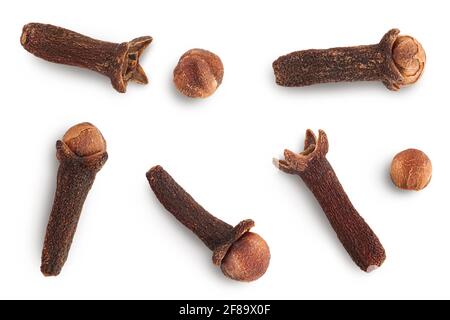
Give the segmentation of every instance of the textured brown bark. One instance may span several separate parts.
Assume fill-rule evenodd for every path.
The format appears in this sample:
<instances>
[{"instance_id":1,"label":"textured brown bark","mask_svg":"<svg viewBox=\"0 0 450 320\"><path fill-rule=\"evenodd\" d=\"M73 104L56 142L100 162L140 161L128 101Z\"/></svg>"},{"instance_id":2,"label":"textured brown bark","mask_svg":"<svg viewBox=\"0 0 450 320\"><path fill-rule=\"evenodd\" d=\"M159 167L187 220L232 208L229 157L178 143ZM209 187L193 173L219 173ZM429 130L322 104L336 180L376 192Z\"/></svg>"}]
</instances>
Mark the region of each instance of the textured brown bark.
<instances>
[{"instance_id":1,"label":"textured brown bark","mask_svg":"<svg viewBox=\"0 0 450 320\"><path fill-rule=\"evenodd\" d=\"M234 227L213 216L200 205L160 166L155 166L147 172L146 176L153 191L160 202L175 218L192 231L204 242L206 246L214 252L213 257L213 262L219 266L221 262L231 245L244 234L248 232L254 225L253 220L244 220Z\"/></svg>"},{"instance_id":2,"label":"textured brown bark","mask_svg":"<svg viewBox=\"0 0 450 320\"><path fill-rule=\"evenodd\" d=\"M48 224L42 253L41 272L47 276L55 276L59 274L67 259L84 203L88 193L91 188L97 173L101 168L107 159L107 152L86 157L78 157L61 141L57 141L57 156L60 162L57 177L57 186L55 194L53 207L50 216Z\"/></svg>"},{"instance_id":3,"label":"textured brown bark","mask_svg":"<svg viewBox=\"0 0 450 320\"><path fill-rule=\"evenodd\" d=\"M93 39L70 30L47 24L31 23L24 26L21 38L21 44L28 51L36 56L48 61L56 63L80 67L95 71L109 77L114 88L120 92L125 92L128 80L144 84L149 82L142 68L139 64L139 58L143 51L151 42L152 38L148 36L137 38L129 42L118 43L114 43Z\"/></svg>"},{"instance_id":4,"label":"textured brown bark","mask_svg":"<svg viewBox=\"0 0 450 320\"><path fill-rule=\"evenodd\" d=\"M369 226L359 214L349 199L329 162L325 157L328 151L328 141L324 132L320 131L318 141L312 132L308 130L306 135L305 146L305 152L296 154L288 150L285 151L285 160L276 161L275 164L283 171L287 173L299 175L314 195L322 208L342 244L356 264L363 270L369 272L378 267L383 263L386 257L384 249L378 238Z\"/></svg>"},{"instance_id":5,"label":"textured brown bark","mask_svg":"<svg viewBox=\"0 0 450 320\"><path fill-rule=\"evenodd\" d=\"M379 44L350 47L342 47L320 50L314 49L294 52L279 58L273 63L273 67L277 84L288 87L299 87L322 83L362 81L382 81L389 90L398 90L402 84L403 78L394 61L392 56L394 43L398 36L400 30L392 29L383 37Z\"/></svg>"}]
</instances>

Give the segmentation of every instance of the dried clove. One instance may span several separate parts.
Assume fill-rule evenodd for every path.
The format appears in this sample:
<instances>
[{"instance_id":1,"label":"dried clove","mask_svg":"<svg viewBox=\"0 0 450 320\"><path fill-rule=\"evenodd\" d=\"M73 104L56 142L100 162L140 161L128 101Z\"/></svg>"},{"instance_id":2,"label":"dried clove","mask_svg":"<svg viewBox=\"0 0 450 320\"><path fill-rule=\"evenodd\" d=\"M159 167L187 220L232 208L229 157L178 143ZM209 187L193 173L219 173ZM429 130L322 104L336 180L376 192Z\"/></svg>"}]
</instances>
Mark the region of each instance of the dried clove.
<instances>
[{"instance_id":1,"label":"dried clove","mask_svg":"<svg viewBox=\"0 0 450 320\"><path fill-rule=\"evenodd\" d=\"M106 143L100 131L90 123L81 123L70 128L65 134L62 140L56 142L57 158L60 163L57 176L57 185L53 205L48 224L42 253L41 272L46 276L55 276L59 274L67 259L72 242L86 197L93 184L97 172L102 168L108 157L106 150Z\"/></svg>"},{"instance_id":2,"label":"dried clove","mask_svg":"<svg viewBox=\"0 0 450 320\"><path fill-rule=\"evenodd\" d=\"M277 84L288 87L299 87L322 83L362 81L382 81L389 90L398 91L401 87L413 84L419 79L423 72L426 60L425 51L417 40L409 36L399 36L400 31L395 28L386 33L379 44L350 47L343 47L320 50L314 49L294 52L279 58L273 62L273 67Z\"/></svg>"},{"instance_id":3,"label":"dried clove","mask_svg":"<svg viewBox=\"0 0 450 320\"><path fill-rule=\"evenodd\" d=\"M274 164L281 170L286 173L299 175L314 195L315 196L344 247L356 264L364 271L369 272L379 267L384 261L386 256L384 249L376 235L356 210L350 201L326 157L328 150L328 140L324 131L320 130L318 140L311 130L307 130L306 134L304 150L302 153L298 154L288 150L284 151L285 160L280 160L274 159Z\"/></svg>"},{"instance_id":4,"label":"dried clove","mask_svg":"<svg viewBox=\"0 0 450 320\"><path fill-rule=\"evenodd\" d=\"M193 98L206 98L213 94L222 82L224 73L224 68L220 57L209 51L202 49L191 49L182 55L174 71L174 76L173 80L177 90L186 96Z\"/></svg>"},{"instance_id":5,"label":"dried clove","mask_svg":"<svg viewBox=\"0 0 450 320\"><path fill-rule=\"evenodd\" d=\"M407 149L397 154L392 161L391 165L390 174L393 183L399 188L406 190L413 190L418 191L424 189L430 182L432 174L432 165L430 160L424 152L416 149Z\"/></svg>"},{"instance_id":6,"label":"dried clove","mask_svg":"<svg viewBox=\"0 0 450 320\"><path fill-rule=\"evenodd\" d=\"M213 263L221 267L222 272L229 278L240 281L252 281L261 277L267 270L270 259L270 250L264 239L257 234L248 231L254 226L254 220L244 220L234 227L213 216L201 206L160 166L155 166L148 171L146 175L151 188L162 205L179 221L198 236L213 253Z\"/></svg>"},{"instance_id":7,"label":"dried clove","mask_svg":"<svg viewBox=\"0 0 450 320\"><path fill-rule=\"evenodd\" d=\"M66 29L48 24L34 23L29 23L23 27L23 31L21 37L21 44L28 51L36 56L48 61L56 63L80 67L95 71L109 77L114 88L119 92L124 93L126 90L128 81L144 84L148 83L147 77L139 62L140 57L145 49L152 41L152 37L148 36L136 38L129 42L117 43L112 43L94 39Z\"/></svg>"}]
</instances>

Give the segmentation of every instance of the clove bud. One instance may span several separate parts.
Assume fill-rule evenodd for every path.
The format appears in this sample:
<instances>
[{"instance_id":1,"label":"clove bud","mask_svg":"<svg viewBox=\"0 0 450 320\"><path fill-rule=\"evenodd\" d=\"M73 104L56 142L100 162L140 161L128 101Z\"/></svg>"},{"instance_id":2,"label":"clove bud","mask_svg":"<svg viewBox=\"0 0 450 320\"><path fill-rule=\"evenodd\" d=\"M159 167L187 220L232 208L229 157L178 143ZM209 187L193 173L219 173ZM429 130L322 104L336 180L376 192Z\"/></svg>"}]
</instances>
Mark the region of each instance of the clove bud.
<instances>
[{"instance_id":1,"label":"clove bud","mask_svg":"<svg viewBox=\"0 0 450 320\"><path fill-rule=\"evenodd\" d=\"M62 140L56 142L57 156L60 163L57 176L57 183L53 206L48 223L42 254L41 271L45 276L55 276L60 273L68 257L69 252L85 200L97 174L107 160L106 143L100 131L90 123L81 123L72 127L67 131Z\"/></svg>"},{"instance_id":2,"label":"clove bud","mask_svg":"<svg viewBox=\"0 0 450 320\"><path fill-rule=\"evenodd\" d=\"M324 212L342 244L353 260L363 271L369 272L379 267L384 261L386 257L384 248L376 235L360 215L354 207L339 181L332 167L326 158L328 151L328 140L324 131L320 130L318 139L311 130L307 130L306 134L304 151L298 154L285 149L284 155L285 159L281 160L274 159L274 163L277 168L286 173L298 175L304 182L314 195Z\"/></svg>"},{"instance_id":3,"label":"clove bud","mask_svg":"<svg viewBox=\"0 0 450 320\"><path fill-rule=\"evenodd\" d=\"M234 227L213 216L195 201L161 166L155 166L148 171L146 175L151 188L162 205L179 221L198 236L213 253L213 263L221 267L222 272L229 278L240 281L253 281L263 276L269 266L270 256L270 250L264 239L256 233L248 232L254 225L254 221L249 219L241 221L238 225Z\"/></svg>"},{"instance_id":4,"label":"clove bud","mask_svg":"<svg viewBox=\"0 0 450 320\"><path fill-rule=\"evenodd\" d=\"M426 58L425 51L417 40L409 36L399 36L400 31L394 28L386 33L378 44L349 47L342 47L327 49L316 49L297 51L280 57L272 63L277 84L288 87L300 87L323 83L365 81L382 81L389 90L398 91L401 87L410 85L416 82L422 74L425 66Z\"/></svg>"},{"instance_id":5,"label":"clove bud","mask_svg":"<svg viewBox=\"0 0 450 320\"><path fill-rule=\"evenodd\" d=\"M85 68L102 74L109 77L113 86L118 92L125 93L128 81L144 84L148 83L147 77L139 62L140 57L145 49L152 41L152 37L148 36L136 38L129 42L117 43L112 43L94 39L66 29L48 24L34 23L29 23L23 27L23 31L20 40L23 47L28 51L38 57L51 62Z\"/></svg>"}]
</instances>

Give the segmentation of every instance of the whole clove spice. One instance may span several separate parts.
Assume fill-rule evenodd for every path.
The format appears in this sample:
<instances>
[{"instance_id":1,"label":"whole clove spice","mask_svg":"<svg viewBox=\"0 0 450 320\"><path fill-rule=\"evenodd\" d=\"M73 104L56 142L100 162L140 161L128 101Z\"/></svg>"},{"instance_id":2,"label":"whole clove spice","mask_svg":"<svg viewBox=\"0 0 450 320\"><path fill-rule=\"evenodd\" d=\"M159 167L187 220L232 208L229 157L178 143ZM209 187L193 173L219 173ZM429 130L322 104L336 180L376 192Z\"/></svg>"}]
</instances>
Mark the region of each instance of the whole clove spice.
<instances>
[{"instance_id":1,"label":"whole clove spice","mask_svg":"<svg viewBox=\"0 0 450 320\"><path fill-rule=\"evenodd\" d=\"M213 253L213 263L221 267L222 272L229 278L240 281L252 281L261 277L267 270L270 259L270 250L264 239L256 233L248 232L254 225L254 221L249 219L241 221L238 225L234 227L213 216L201 206L160 166L155 166L148 171L146 175L151 188L162 205L179 221L198 236Z\"/></svg>"},{"instance_id":2,"label":"whole clove spice","mask_svg":"<svg viewBox=\"0 0 450 320\"><path fill-rule=\"evenodd\" d=\"M369 226L354 208L326 157L328 150L328 140L324 131L320 130L318 140L311 130L307 130L306 134L304 152L297 154L288 150L284 151L285 160L280 160L274 159L274 164L281 170L286 173L299 175L314 195L322 208L335 232L346 250L357 265L364 271L369 272L379 267L384 261L386 256L385 251L378 238Z\"/></svg>"},{"instance_id":3,"label":"whole clove spice","mask_svg":"<svg viewBox=\"0 0 450 320\"><path fill-rule=\"evenodd\" d=\"M416 149L407 149L397 154L392 161L390 171L390 175L393 182L398 188L406 190L413 190L418 191L423 189L428 185L431 180L432 174L432 165L431 161L425 153Z\"/></svg>"},{"instance_id":4,"label":"whole clove spice","mask_svg":"<svg viewBox=\"0 0 450 320\"><path fill-rule=\"evenodd\" d=\"M23 47L28 51L38 57L51 62L79 67L89 69L97 72L109 77L114 88L119 92L124 93L126 90L128 81L144 84L148 83L147 77L139 62L140 57L145 49L152 41L152 37L148 36L136 38L129 42L117 43L106 42L88 37L70 30L48 24L34 23L29 23L24 26L20 41Z\"/></svg>"},{"instance_id":5,"label":"whole clove spice","mask_svg":"<svg viewBox=\"0 0 450 320\"><path fill-rule=\"evenodd\" d=\"M401 87L413 84L419 79L423 72L426 60L425 52L420 43L412 37L399 35L400 31L395 28L386 33L379 44L348 47L343 47L320 50L314 49L294 52L278 58L273 64L277 84L288 87L302 87L320 83L366 81L382 81L389 90L398 91Z\"/></svg>"},{"instance_id":6,"label":"whole clove spice","mask_svg":"<svg viewBox=\"0 0 450 320\"><path fill-rule=\"evenodd\" d=\"M81 123L70 128L65 134L62 140L56 142L57 156L60 163L57 176L57 185L53 205L48 224L42 253L41 272L46 276L55 276L59 274L67 259L72 242L85 200L97 174L107 160L106 143L100 131L90 123Z\"/></svg>"}]
</instances>

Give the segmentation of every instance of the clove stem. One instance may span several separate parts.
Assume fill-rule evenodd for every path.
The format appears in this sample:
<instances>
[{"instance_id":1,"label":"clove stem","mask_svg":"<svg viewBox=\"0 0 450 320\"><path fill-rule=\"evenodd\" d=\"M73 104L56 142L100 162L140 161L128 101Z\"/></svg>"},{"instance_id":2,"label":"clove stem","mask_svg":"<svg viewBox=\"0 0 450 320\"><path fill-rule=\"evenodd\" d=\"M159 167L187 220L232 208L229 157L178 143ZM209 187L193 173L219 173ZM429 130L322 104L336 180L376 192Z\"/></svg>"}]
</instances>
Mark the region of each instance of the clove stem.
<instances>
[{"instance_id":1,"label":"clove stem","mask_svg":"<svg viewBox=\"0 0 450 320\"><path fill-rule=\"evenodd\" d=\"M192 231L204 242L207 247L213 251L228 241L233 230L232 226L217 218L211 214L200 205L164 170L160 166L156 166L147 173L147 177L153 191L160 202L173 216L185 226Z\"/></svg>"}]
</instances>

